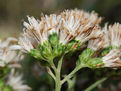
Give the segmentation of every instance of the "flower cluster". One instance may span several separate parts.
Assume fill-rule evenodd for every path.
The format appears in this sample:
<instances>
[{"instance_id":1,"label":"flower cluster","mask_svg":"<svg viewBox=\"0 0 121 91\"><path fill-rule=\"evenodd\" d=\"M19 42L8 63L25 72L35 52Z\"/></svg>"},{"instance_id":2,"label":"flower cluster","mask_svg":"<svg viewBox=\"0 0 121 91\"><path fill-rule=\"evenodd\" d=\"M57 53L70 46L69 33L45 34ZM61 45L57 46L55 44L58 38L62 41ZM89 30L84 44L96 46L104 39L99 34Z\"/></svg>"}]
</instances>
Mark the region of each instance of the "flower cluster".
<instances>
[{"instance_id":1,"label":"flower cluster","mask_svg":"<svg viewBox=\"0 0 121 91\"><path fill-rule=\"evenodd\" d=\"M17 55L17 51L14 50L21 49L19 48L21 47L16 45L17 41L17 39L12 37L9 37L7 40L2 42L2 40L0 40L0 66L1 68L6 66L6 65L10 67L18 67L21 65L18 65L18 61L23 58L23 54L22 56L20 51Z\"/></svg>"},{"instance_id":2,"label":"flower cluster","mask_svg":"<svg viewBox=\"0 0 121 91\"><path fill-rule=\"evenodd\" d=\"M84 62L85 65L85 63L89 65L87 66L93 68L97 67L95 68L100 67L98 68L103 67L120 67L121 65L121 58L120 60L121 54L121 48L120 50L121 43L120 45L121 37L121 25L118 23L113 24L115 25L109 25L108 29L107 26L107 24L105 24L104 28L101 29L102 33L100 37L94 39L90 39L88 42L87 50L86 48L79 57L80 57L80 61Z\"/></svg>"},{"instance_id":3,"label":"flower cluster","mask_svg":"<svg viewBox=\"0 0 121 91\"><path fill-rule=\"evenodd\" d=\"M102 32L98 29L99 27L98 25L101 21L101 17L98 17L98 14L94 12L89 13L82 10L82 11L75 9L77 10L66 10L59 15L54 14L42 16L40 21L37 18L37 20L33 17L29 17L28 15L28 19L29 23L25 22L23 23L24 25L24 30L23 28L24 33L22 35L19 39L19 43L25 51L29 53L36 58L44 60L50 60L54 59L54 58L62 55L63 54L74 51L80 48L81 45L85 43L89 40L93 38L96 38L100 36Z\"/></svg>"},{"instance_id":4,"label":"flower cluster","mask_svg":"<svg viewBox=\"0 0 121 91\"><path fill-rule=\"evenodd\" d=\"M102 17L99 17L97 13L93 11L91 12L86 12L82 10L74 9L76 10L66 10L62 12L58 15L54 14L47 15L43 15L40 20L36 19L33 17L27 16L28 20L28 22L23 22L24 28L23 27L23 32L19 38L18 42L16 38L9 38L5 41L0 41L0 91L27 91L31 88L24 84L24 80L23 82L22 77L23 76L16 73L15 69L21 67L19 63L19 62L23 57L23 52L27 53L40 60L40 64L44 64L46 67L48 72L55 81L55 87L56 87L55 91L60 91L61 87L66 81L70 80L77 71L84 67L93 68L114 67L116 68L121 66L121 48L120 50L121 44L121 24L117 23L116 23L112 25L108 25L107 22L103 28L98 25L101 23ZM61 70L63 59L68 56L70 57L73 53L78 51L77 56L79 52L80 53L77 61L76 62L76 66L74 70L68 75L66 75L62 80L61 77ZM5 78L3 77L7 75L8 72L9 74L10 75ZM83 47L83 44L85 48L81 48Z\"/></svg>"},{"instance_id":5,"label":"flower cluster","mask_svg":"<svg viewBox=\"0 0 121 91\"><path fill-rule=\"evenodd\" d=\"M20 52L21 47L18 45L17 44L18 40L16 38L10 37L8 38L4 41L0 40L0 91L27 91L31 89L26 85L24 85L22 80L21 78L23 77L18 74L19 75L15 75L16 73L15 71L17 67L17 69L21 68L20 62L23 58L24 57L21 51Z\"/></svg>"},{"instance_id":6,"label":"flower cluster","mask_svg":"<svg viewBox=\"0 0 121 91\"><path fill-rule=\"evenodd\" d=\"M120 44L121 38L121 25L118 23L113 24L115 25L111 25L105 24L104 28L101 28L99 25L102 19L102 18L98 16L98 14L93 11L91 13L80 10L74 9L76 10L66 10L59 15L54 14L42 16L40 20L28 16L28 22L30 23L24 22L24 28L23 30L24 32L22 35L19 39L19 43L23 49L24 51L29 53L36 58L47 61L50 63L51 62L47 60L52 60L56 57L60 56L64 54L70 53L80 49L81 45L86 44L88 44L86 49L80 54L79 59L80 62L77 62L77 64L86 64L86 66L91 67L115 67L120 66L120 50L121 42ZM112 52L116 51L115 52L115 53Z\"/></svg>"}]
</instances>

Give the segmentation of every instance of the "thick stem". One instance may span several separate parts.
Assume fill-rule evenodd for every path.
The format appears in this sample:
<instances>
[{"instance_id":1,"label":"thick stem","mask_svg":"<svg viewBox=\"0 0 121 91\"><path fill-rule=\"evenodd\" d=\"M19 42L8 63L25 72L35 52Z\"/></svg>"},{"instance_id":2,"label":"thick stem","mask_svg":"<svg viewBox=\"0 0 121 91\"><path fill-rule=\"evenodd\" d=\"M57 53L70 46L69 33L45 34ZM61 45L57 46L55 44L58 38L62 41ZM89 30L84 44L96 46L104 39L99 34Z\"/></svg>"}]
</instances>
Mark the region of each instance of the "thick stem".
<instances>
[{"instance_id":1,"label":"thick stem","mask_svg":"<svg viewBox=\"0 0 121 91\"><path fill-rule=\"evenodd\" d=\"M55 87L55 91L61 91L61 82L60 79L61 81L60 77L60 73L58 72L57 71L56 76Z\"/></svg>"},{"instance_id":2,"label":"thick stem","mask_svg":"<svg viewBox=\"0 0 121 91\"><path fill-rule=\"evenodd\" d=\"M61 76L60 78L62 64L63 58L65 56L62 56L58 63L56 74L56 78L55 87L56 87L55 91L61 91Z\"/></svg>"},{"instance_id":3,"label":"thick stem","mask_svg":"<svg viewBox=\"0 0 121 91\"><path fill-rule=\"evenodd\" d=\"M90 86L86 89L83 91L90 91L100 84L108 78L105 77L100 80L96 82Z\"/></svg>"}]
</instances>

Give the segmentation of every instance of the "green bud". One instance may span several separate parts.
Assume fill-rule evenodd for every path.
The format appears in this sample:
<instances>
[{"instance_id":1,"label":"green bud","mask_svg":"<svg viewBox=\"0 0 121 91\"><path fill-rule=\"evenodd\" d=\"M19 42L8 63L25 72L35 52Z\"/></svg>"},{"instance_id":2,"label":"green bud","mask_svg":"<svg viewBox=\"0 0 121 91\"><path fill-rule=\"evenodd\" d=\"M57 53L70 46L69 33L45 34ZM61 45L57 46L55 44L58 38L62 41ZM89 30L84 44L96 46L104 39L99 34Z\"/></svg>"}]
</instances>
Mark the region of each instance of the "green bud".
<instances>
[{"instance_id":1,"label":"green bud","mask_svg":"<svg viewBox=\"0 0 121 91\"><path fill-rule=\"evenodd\" d=\"M61 44L56 45L53 50L53 57L56 57L61 55L64 51L64 45L60 43Z\"/></svg>"},{"instance_id":2,"label":"green bud","mask_svg":"<svg viewBox=\"0 0 121 91\"><path fill-rule=\"evenodd\" d=\"M86 49L79 55L79 61L80 59L81 63L86 64L91 57L93 56L94 52L95 51L89 48L88 48Z\"/></svg>"},{"instance_id":3,"label":"green bud","mask_svg":"<svg viewBox=\"0 0 121 91\"><path fill-rule=\"evenodd\" d=\"M87 64L86 65L90 68L100 68L104 67L104 64L101 58L92 58L90 59L89 59Z\"/></svg>"},{"instance_id":4,"label":"green bud","mask_svg":"<svg viewBox=\"0 0 121 91\"><path fill-rule=\"evenodd\" d=\"M49 41L53 48L54 47L59 43L59 38L57 34L58 33L51 33L53 34L49 35Z\"/></svg>"},{"instance_id":5,"label":"green bud","mask_svg":"<svg viewBox=\"0 0 121 91\"><path fill-rule=\"evenodd\" d=\"M44 59L48 60L52 59L53 55L52 54L52 49L51 44L47 41L42 44L44 45L40 45L40 50L41 54Z\"/></svg>"},{"instance_id":6,"label":"green bud","mask_svg":"<svg viewBox=\"0 0 121 91\"><path fill-rule=\"evenodd\" d=\"M3 91L13 91L13 88L10 86L5 86Z\"/></svg>"},{"instance_id":7,"label":"green bud","mask_svg":"<svg viewBox=\"0 0 121 91\"><path fill-rule=\"evenodd\" d=\"M35 49L31 49L30 52L30 54L34 57L38 59L43 59L43 58L39 50Z\"/></svg>"},{"instance_id":8,"label":"green bud","mask_svg":"<svg viewBox=\"0 0 121 91\"><path fill-rule=\"evenodd\" d=\"M65 48L67 54L69 52L74 52L80 48L81 44L79 41L73 40L71 41L66 45L66 50Z\"/></svg>"}]
</instances>

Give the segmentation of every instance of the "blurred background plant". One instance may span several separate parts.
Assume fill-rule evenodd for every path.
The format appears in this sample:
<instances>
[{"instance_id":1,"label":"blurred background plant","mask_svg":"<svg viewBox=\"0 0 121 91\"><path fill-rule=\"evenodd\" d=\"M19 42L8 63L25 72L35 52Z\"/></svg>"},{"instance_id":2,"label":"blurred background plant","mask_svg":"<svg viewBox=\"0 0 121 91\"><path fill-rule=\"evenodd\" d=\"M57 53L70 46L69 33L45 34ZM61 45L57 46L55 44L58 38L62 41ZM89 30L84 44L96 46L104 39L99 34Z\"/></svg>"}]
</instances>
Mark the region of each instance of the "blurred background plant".
<instances>
[{"instance_id":1,"label":"blurred background plant","mask_svg":"<svg viewBox=\"0 0 121 91\"><path fill-rule=\"evenodd\" d=\"M37 18L40 18L42 11L44 14L57 13L58 13L64 10L65 9L72 9L74 8L83 9L87 11L91 11L93 10L100 14L99 15L104 17L104 19L102 23L102 26L107 21L112 24L112 23L117 22L121 23L121 0L0 0L0 38L1 38L5 39L6 37L11 36L18 37L19 33L23 32L22 31L22 22L27 19L26 16L27 15L33 16ZM95 88L94 91L98 91L96 90L99 89L99 91L120 91L121 89L121 82L120 78L121 74L120 69L105 69L91 70L87 68L84 68L84 69L78 72L76 78L75 87L74 85L75 90L73 91L82 91L90 85L99 79L105 76L112 75L114 76L110 78L101 85L98 86L98 88ZM25 61L22 61L23 69L25 74L24 76L27 80L28 85L32 87L33 91L52 91L54 87L54 84L52 78L46 73L46 69L44 67L40 66L38 62L33 58L27 55L26 56ZM68 73L73 69L75 65L74 62L76 58L76 54L74 54L73 57L75 59L69 59L65 60L63 67L64 67L64 73ZM65 91L67 88L67 84L64 84L62 91Z\"/></svg>"}]
</instances>

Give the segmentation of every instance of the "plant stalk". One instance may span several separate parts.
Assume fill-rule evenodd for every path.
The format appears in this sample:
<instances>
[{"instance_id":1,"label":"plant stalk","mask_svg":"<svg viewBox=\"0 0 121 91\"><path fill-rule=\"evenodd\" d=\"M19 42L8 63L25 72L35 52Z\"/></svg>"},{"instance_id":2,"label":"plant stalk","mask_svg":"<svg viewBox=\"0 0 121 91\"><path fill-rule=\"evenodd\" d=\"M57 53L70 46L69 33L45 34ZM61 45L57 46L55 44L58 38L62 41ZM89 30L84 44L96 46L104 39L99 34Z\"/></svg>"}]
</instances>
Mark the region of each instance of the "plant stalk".
<instances>
[{"instance_id":1,"label":"plant stalk","mask_svg":"<svg viewBox=\"0 0 121 91\"><path fill-rule=\"evenodd\" d=\"M86 89L83 91L90 91L100 84L108 78L105 77L103 78L98 81L97 81Z\"/></svg>"},{"instance_id":2,"label":"plant stalk","mask_svg":"<svg viewBox=\"0 0 121 91\"><path fill-rule=\"evenodd\" d=\"M56 87L55 91L61 91L61 86L62 86L61 82L61 78L60 73L61 75L61 70L63 59L64 55L62 55L62 56L58 63L56 74L56 78L55 87Z\"/></svg>"},{"instance_id":3,"label":"plant stalk","mask_svg":"<svg viewBox=\"0 0 121 91\"><path fill-rule=\"evenodd\" d=\"M68 79L72 78L75 73L82 68L84 67L82 66L77 66L73 71L64 78L61 82L61 84L64 84Z\"/></svg>"}]
</instances>

